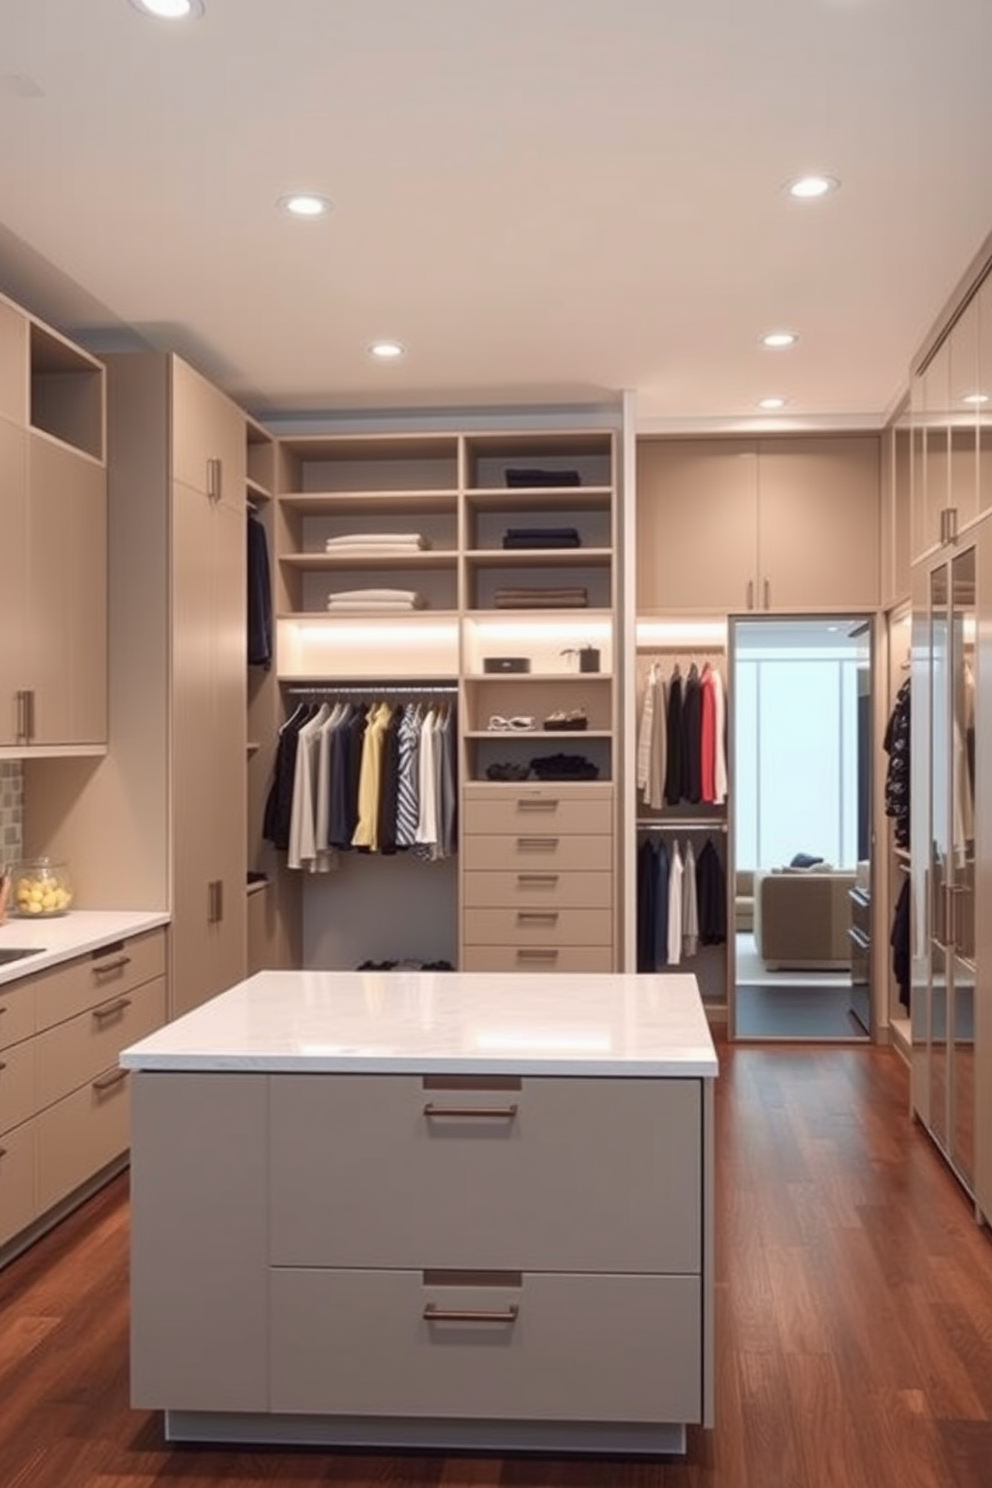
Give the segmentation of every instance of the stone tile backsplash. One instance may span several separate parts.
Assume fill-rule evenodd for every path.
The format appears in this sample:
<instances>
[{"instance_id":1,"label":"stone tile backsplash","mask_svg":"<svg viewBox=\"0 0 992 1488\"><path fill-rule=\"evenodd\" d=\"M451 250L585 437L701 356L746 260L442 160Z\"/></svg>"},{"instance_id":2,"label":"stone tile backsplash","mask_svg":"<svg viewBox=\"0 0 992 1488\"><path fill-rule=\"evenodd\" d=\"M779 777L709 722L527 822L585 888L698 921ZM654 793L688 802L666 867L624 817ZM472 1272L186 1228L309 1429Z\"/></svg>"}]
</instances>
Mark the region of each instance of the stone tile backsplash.
<instances>
[{"instance_id":1,"label":"stone tile backsplash","mask_svg":"<svg viewBox=\"0 0 992 1488\"><path fill-rule=\"evenodd\" d=\"M1 761L0 766L0 863L5 865L12 864L21 858L23 841L23 803L24 797L22 764L18 761Z\"/></svg>"}]
</instances>

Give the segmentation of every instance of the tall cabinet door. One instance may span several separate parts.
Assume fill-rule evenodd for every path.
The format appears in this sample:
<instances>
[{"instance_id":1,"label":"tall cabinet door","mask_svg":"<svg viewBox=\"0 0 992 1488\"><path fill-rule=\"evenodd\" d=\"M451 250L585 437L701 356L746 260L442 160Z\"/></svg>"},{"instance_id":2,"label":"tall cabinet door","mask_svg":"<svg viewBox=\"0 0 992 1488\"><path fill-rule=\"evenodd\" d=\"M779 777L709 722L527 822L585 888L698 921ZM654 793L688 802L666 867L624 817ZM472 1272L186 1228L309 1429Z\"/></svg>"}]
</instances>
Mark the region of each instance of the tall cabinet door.
<instances>
[{"instance_id":1,"label":"tall cabinet door","mask_svg":"<svg viewBox=\"0 0 992 1488\"><path fill-rule=\"evenodd\" d=\"M245 594L244 425L239 410L189 368L177 362L173 404L174 466L198 483L174 479L172 491L173 599L172 790L173 854L173 1015L185 1012L244 977L246 951L245 860L246 826L245 692L246 688ZM183 444L189 426L194 454Z\"/></svg>"},{"instance_id":2,"label":"tall cabinet door","mask_svg":"<svg viewBox=\"0 0 992 1488\"><path fill-rule=\"evenodd\" d=\"M27 544L26 514L27 466L27 436L24 429L0 416L0 519L3 523L0 544L0 591L4 598L4 636L0 651L0 746L17 745L24 723L17 696L31 685L30 661L26 654L26 633L28 622L27 588L24 557Z\"/></svg>"}]
</instances>

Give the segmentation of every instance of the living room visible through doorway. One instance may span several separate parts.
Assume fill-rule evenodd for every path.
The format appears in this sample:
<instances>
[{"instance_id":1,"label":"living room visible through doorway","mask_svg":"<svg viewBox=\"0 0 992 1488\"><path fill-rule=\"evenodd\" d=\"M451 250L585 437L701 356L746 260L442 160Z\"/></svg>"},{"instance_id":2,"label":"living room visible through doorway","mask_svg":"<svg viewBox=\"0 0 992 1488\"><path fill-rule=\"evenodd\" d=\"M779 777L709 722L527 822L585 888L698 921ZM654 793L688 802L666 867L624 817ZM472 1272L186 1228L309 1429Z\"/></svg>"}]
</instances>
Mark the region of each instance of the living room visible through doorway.
<instances>
[{"instance_id":1,"label":"living room visible through doorway","mask_svg":"<svg viewBox=\"0 0 992 1488\"><path fill-rule=\"evenodd\" d=\"M731 1036L739 1039L866 1040L870 1034L871 834L871 621L866 615L813 618L764 617L733 620L731 628L734 812L733 837L734 971L729 1012Z\"/></svg>"}]
</instances>

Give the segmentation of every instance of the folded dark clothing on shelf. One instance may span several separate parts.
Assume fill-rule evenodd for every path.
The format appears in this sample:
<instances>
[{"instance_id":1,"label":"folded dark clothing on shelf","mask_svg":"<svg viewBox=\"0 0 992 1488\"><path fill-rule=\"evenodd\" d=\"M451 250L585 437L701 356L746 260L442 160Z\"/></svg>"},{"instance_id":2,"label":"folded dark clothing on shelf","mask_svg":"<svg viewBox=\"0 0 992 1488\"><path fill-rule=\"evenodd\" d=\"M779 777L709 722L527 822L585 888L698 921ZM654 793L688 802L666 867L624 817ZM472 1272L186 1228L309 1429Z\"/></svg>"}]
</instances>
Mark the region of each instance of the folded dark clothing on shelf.
<instances>
[{"instance_id":1,"label":"folded dark clothing on shelf","mask_svg":"<svg viewBox=\"0 0 992 1488\"><path fill-rule=\"evenodd\" d=\"M504 762L494 762L488 765L485 772L487 778L492 781L517 781L526 780L530 773L530 766L525 763Z\"/></svg>"},{"instance_id":2,"label":"folded dark clothing on shelf","mask_svg":"<svg viewBox=\"0 0 992 1488\"><path fill-rule=\"evenodd\" d=\"M594 762L581 755L558 753L553 755L531 758L530 769L537 778L543 780L592 780L598 778L599 768Z\"/></svg>"},{"instance_id":3,"label":"folded dark clothing on shelf","mask_svg":"<svg viewBox=\"0 0 992 1488\"><path fill-rule=\"evenodd\" d=\"M553 527L539 526L515 527L511 526L506 529L506 536L520 538L535 538L539 537L552 538L562 538L580 540L580 535L578 529L570 526L557 526Z\"/></svg>"},{"instance_id":4,"label":"folded dark clothing on shelf","mask_svg":"<svg viewBox=\"0 0 992 1488\"><path fill-rule=\"evenodd\" d=\"M543 535L530 535L524 536L507 534L502 541L502 546L505 550L539 548L548 549L577 548L582 546L579 537L564 536L554 537Z\"/></svg>"},{"instance_id":5,"label":"folded dark clothing on shelf","mask_svg":"<svg viewBox=\"0 0 992 1488\"><path fill-rule=\"evenodd\" d=\"M504 473L506 486L511 487L572 487L581 485L581 477L579 471L569 470L549 470L541 468L507 468Z\"/></svg>"}]
</instances>

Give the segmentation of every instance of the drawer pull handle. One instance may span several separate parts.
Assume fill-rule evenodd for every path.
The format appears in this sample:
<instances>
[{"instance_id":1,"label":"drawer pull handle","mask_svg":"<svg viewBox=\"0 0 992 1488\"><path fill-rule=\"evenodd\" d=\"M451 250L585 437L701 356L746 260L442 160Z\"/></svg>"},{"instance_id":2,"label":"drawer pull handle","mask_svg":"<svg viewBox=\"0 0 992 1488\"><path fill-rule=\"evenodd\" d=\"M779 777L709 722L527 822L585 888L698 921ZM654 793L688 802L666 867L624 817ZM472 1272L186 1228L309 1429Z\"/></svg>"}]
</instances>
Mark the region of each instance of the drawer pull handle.
<instances>
[{"instance_id":1,"label":"drawer pull handle","mask_svg":"<svg viewBox=\"0 0 992 1488\"><path fill-rule=\"evenodd\" d=\"M0 1073L7 1068L6 1063L0 1060Z\"/></svg>"},{"instance_id":2,"label":"drawer pull handle","mask_svg":"<svg viewBox=\"0 0 992 1488\"><path fill-rule=\"evenodd\" d=\"M127 1069L117 1069L105 1073L92 1082L92 1090L103 1093L113 1088L126 1080L129 1072Z\"/></svg>"},{"instance_id":3,"label":"drawer pull handle","mask_svg":"<svg viewBox=\"0 0 992 1488\"><path fill-rule=\"evenodd\" d=\"M109 972L122 969L130 964L131 957L124 955L120 955L109 961L94 963L93 968L94 974L99 975L105 974Z\"/></svg>"},{"instance_id":4,"label":"drawer pull handle","mask_svg":"<svg viewBox=\"0 0 992 1488\"><path fill-rule=\"evenodd\" d=\"M559 804L558 798L517 798L517 808L522 811L556 811Z\"/></svg>"},{"instance_id":5,"label":"drawer pull handle","mask_svg":"<svg viewBox=\"0 0 992 1488\"><path fill-rule=\"evenodd\" d=\"M433 1304L426 1304L423 1310L423 1319L429 1322L455 1322L512 1324L518 1316L519 1308L517 1304L510 1304L504 1309L463 1309L441 1308Z\"/></svg>"},{"instance_id":6,"label":"drawer pull handle","mask_svg":"<svg viewBox=\"0 0 992 1488\"><path fill-rule=\"evenodd\" d=\"M552 886L558 883L560 875L556 873L548 873L526 872L517 874L517 882L523 887L535 887Z\"/></svg>"},{"instance_id":7,"label":"drawer pull handle","mask_svg":"<svg viewBox=\"0 0 992 1488\"><path fill-rule=\"evenodd\" d=\"M123 1011L131 1005L131 999L127 997L121 997L110 1003L106 1004L92 1010L93 1017L97 1019L103 1019L111 1017Z\"/></svg>"},{"instance_id":8,"label":"drawer pull handle","mask_svg":"<svg viewBox=\"0 0 992 1488\"><path fill-rule=\"evenodd\" d=\"M521 924L530 924L535 923L541 925L555 924L558 919L558 910L520 910L516 912L517 922Z\"/></svg>"},{"instance_id":9,"label":"drawer pull handle","mask_svg":"<svg viewBox=\"0 0 992 1488\"><path fill-rule=\"evenodd\" d=\"M560 839L556 837L517 837L517 849L524 851L530 850L535 851L555 851Z\"/></svg>"},{"instance_id":10,"label":"drawer pull handle","mask_svg":"<svg viewBox=\"0 0 992 1488\"><path fill-rule=\"evenodd\" d=\"M515 1102L504 1107L489 1106L439 1106L430 1101L423 1108L423 1115L429 1119L442 1117L512 1120L517 1116L518 1106Z\"/></svg>"},{"instance_id":11,"label":"drawer pull handle","mask_svg":"<svg viewBox=\"0 0 992 1488\"><path fill-rule=\"evenodd\" d=\"M0 1146L0 1160L7 1155L7 1149Z\"/></svg>"},{"instance_id":12,"label":"drawer pull handle","mask_svg":"<svg viewBox=\"0 0 992 1488\"><path fill-rule=\"evenodd\" d=\"M516 952L517 960L554 961L558 956L558 950L554 948L522 947L517 947Z\"/></svg>"}]
</instances>

